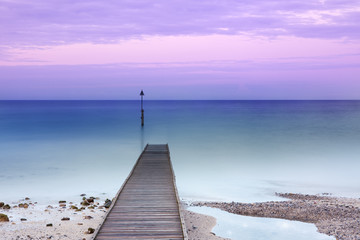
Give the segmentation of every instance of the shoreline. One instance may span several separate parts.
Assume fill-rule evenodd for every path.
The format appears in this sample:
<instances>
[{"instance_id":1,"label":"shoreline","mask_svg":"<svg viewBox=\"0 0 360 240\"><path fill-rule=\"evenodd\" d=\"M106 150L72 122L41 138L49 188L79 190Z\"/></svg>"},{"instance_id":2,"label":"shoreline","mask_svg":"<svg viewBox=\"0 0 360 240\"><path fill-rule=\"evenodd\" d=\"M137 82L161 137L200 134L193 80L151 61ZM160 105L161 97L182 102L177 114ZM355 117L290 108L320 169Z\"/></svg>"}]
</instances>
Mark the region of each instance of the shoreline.
<instances>
[{"instance_id":1,"label":"shoreline","mask_svg":"<svg viewBox=\"0 0 360 240\"><path fill-rule=\"evenodd\" d=\"M94 237L91 229L96 230L102 223L108 211L106 207L106 200L95 197L87 197L83 194L79 197L77 202L71 202L64 200L59 200L57 204L39 204L30 198L25 198L9 203L0 201L0 235L2 240L25 239L50 239L54 240L67 239L71 240L75 239L86 240L90 240ZM193 212L186 210L186 206L182 205L181 210L184 217L187 232L189 240L197 239L198 240L227 240L217 236L211 232L216 223L216 219L214 217ZM7 219L1 217L5 215Z\"/></svg>"},{"instance_id":2,"label":"shoreline","mask_svg":"<svg viewBox=\"0 0 360 240\"><path fill-rule=\"evenodd\" d=\"M337 197L313 195L286 193L277 193L276 195L290 200L282 201L274 201L254 203L218 202L193 202L191 206L203 206L217 208L231 213L240 215L258 217L275 218L298 221L302 222L315 224L319 232L342 240L355 240L360 239L360 199Z\"/></svg>"},{"instance_id":3,"label":"shoreline","mask_svg":"<svg viewBox=\"0 0 360 240\"><path fill-rule=\"evenodd\" d=\"M11 239L75 239L88 240L92 239L93 235L89 230L96 229L103 221L108 210L104 206L106 200L98 198L80 196L78 202L67 202L60 199L59 204L47 205L40 205L28 198L20 200L16 202L9 203L10 209L3 209L7 203L2 204L0 200L0 234L4 240ZM278 196L288 199L284 201L275 201L255 203L215 202L196 202L190 203L190 206L204 206L218 208L234 214L257 217L277 218L297 221L315 224L319 232L327 235L336 237L337 239L348 240L360 239L360 199L286 193L279 193ZM225 240L227 239L216 235L211 231L216 224L215 217L197 213L187 210L187 205L183 204L181 208L184 217L188 239L209 240ZM7 222L1 222L1 214L5 214L8 218ZM92 201L87 205L82 204L86 199Z\"/></svg>"}]
</instances>

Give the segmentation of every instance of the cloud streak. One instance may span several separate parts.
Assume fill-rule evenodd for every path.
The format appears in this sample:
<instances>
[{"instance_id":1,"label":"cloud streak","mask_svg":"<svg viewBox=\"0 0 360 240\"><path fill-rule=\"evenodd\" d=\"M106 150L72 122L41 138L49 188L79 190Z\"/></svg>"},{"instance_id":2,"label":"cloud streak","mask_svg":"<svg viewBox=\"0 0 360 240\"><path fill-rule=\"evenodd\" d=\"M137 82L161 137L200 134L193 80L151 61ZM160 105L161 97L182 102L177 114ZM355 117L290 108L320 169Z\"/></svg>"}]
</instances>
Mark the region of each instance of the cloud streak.
<instances>
[{"instance_id":1,"label":"cloud streak","mask_svg":"<svg viewBox=\"0 0 360 240\"><path fill-rule=\"evenodd\" d=\"M273 59L264 60L259 62L249 61L218 61L179 63L132 63L101 65L23 66L16 66L0 67L0 75L7 77L0 78L0 99L135 99L138 95L138 90L144 88L149 94L149 99L360 99L360 83L357 78L360 74L360 64L345 61L340 64L337 62L347 56L333 56L333 61L328 62L323 59L311 58L279 60Z\"/></svg>"},{"instance_id":2,"label":"cloud streak","mask_svg":"<svg viewBox=\"0 0 360 240\"><path fill-rule=\"evenodd\" d=\"M26 1L19 0L9 1L0 0L0 26L0 44L16 46L43 45L57 45L87 42L96 43L112 43L131 38L139 38L146 36L207 35L218 34L241 35L241 34L271 37L288 35L300 37L319 38L337 38L358 39L360 35L360 2L353 0L306 1L292 0L287 1L247 0L242 1L234 0L201 0L197 1L187 0L160 0L156 1L142 0L111 0L101 1L87 0L73 1L67 0L45 1L40 0Z\"/></svg>"}]
</instances>

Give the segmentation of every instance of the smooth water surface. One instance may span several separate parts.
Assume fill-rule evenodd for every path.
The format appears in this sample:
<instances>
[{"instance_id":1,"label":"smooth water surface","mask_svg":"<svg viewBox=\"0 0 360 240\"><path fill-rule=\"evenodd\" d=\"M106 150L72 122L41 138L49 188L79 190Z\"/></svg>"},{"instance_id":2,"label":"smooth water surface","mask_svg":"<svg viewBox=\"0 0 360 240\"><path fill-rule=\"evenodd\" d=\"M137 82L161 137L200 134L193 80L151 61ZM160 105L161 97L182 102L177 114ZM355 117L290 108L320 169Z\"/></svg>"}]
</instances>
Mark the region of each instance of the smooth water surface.
<instances>
[{"instance_id":1,"label":"smooth water surface","mask_svg":"<svg viewBox=\"0 0 360 240\"><path fill-rule=\"evenodd\" d=\"M181 197L188 200L217 200L246 202L276 200L273 192L332 193L344 196L360 196L360 176L357 171L360 167L360 101L145 101L145 127L140 127L140 101L0 101L0 192L1 200L21 198L27 196L35 197L46 201L73 197L83 193L113 196L127 176L146 143L168 143L176 175L178 189Z\"/></svg>"}]
</instances>

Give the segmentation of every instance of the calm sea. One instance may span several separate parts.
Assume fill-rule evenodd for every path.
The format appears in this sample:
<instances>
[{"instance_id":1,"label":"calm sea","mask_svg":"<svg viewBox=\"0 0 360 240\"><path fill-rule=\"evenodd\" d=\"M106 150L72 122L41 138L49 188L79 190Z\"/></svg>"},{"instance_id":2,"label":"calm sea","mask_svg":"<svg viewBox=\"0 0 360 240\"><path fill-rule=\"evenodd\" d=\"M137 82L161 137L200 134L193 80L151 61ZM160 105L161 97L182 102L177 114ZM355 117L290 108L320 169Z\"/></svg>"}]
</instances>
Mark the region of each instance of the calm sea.
<instances>
[{"instance_id":1,"label":"calm sea","mask_svg":"<svg viewBox=\"0 0 360 240\"><path fill-rule=\"evenodd\" d=\"M114 196L133 166L146 143L168 143L176 176L180 197L186 200L216 200L249 202L258 201L275 200L274 192L331 193L336 195L360 197L360 101L145 101L145 128L140 127L140 101L0 101L0 200L15 200L28 196L46 201L76 198L82 193L97 195Z\"/></svg>"}]
</instances>

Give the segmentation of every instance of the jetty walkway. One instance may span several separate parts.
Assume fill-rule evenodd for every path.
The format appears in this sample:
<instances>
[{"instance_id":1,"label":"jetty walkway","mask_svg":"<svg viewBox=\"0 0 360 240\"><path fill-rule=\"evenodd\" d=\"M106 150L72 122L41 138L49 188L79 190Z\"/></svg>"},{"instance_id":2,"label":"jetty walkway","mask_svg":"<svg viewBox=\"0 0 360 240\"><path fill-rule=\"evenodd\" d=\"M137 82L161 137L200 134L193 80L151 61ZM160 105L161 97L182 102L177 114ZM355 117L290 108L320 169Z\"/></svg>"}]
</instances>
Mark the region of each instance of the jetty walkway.
<instances>
[{"instance_id":1,"label":"jetty walkway","mask_svg":"<svg viewBox=\"0 0 360 240\"><path fill-rule=\"evenodd\" d=\"M181 214L178 194L176 187L174 174L170 158L169 148L168 145L150 145L148 144L140 156L130 174L120 189L115 198L103 223L95 232L94 239L98 240L113 239L187 239L184 221Z\"/></svg>"}]
</instances>

